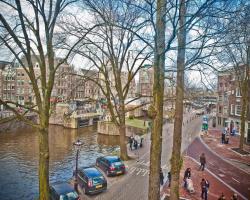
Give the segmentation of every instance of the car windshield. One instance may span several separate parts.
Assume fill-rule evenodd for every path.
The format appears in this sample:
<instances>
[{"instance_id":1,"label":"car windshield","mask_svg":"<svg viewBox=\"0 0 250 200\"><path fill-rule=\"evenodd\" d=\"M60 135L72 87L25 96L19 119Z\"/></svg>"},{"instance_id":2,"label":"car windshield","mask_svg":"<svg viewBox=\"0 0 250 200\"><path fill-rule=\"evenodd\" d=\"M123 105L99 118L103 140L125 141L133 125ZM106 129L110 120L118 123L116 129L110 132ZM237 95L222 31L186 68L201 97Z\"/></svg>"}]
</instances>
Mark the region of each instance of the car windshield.
<instances>
[{"instance_id":1,"label":"car windshield","mask_svg":"<svg viewBox=\"0 0 250 200\"><path fill-rule=\"evenodd\" d=\"M114 158L110 159L110 162L112 163L121 162L120 158Z\"/></svg>"},{"instance_id":2,"label":"car windshield","mask_svg":"<svg viewBox=\"0 0 250 200\"><path fill-rule=\"evenodd\" d=\"M104 178L103 176L98 176L100 177L96 177L92 178L93 184L95 185L99 183L103 182Z\"/></svg>"},{"instance_id":3,"label":"car windshield","mask_svg":"<svg viewBox=\"0 0 250 200\"><path fill-rule=\"evenodd\" d=\"M66 195L62 195L60 196L60 200L76 200L78 198L78 194L75 192L72 192L68 193Z\"/></svg>"}]
</instances>

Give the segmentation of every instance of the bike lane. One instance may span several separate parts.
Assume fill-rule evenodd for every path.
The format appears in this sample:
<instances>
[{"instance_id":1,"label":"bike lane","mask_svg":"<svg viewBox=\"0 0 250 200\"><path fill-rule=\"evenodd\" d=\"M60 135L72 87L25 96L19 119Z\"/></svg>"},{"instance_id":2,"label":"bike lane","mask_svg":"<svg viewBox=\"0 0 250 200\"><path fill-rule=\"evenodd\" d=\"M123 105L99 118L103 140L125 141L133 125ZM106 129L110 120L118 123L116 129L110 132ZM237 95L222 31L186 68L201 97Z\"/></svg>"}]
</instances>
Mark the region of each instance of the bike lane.
<instances>
[{"instance_id":1,"label":"bike lane","mask_svg":"<svg viewBox=\"0 0 250 200\"><path fill-rule=\"evenodd\" d=\"M199 161L199 157L202 152L204 152L206 156L207 164L207 169L213 174L214 174L221 183L227 185L231 190L236 192L244 199L250 199L250 174L247 173L234 166L227 162L223 159L217 154L210 149L208 147L198 136L188 148L187 151L187 155L193 158L197 161Z\"/></svg>"}]
</instances>

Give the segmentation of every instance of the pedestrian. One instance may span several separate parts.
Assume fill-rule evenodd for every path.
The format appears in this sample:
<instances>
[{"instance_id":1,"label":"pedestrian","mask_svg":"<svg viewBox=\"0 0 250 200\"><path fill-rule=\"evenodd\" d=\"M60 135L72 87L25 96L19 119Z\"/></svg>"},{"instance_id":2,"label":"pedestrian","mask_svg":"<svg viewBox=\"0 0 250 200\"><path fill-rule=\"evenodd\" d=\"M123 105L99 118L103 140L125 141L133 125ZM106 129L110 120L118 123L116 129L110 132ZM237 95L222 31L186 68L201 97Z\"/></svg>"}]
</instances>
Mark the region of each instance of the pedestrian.
<instances>
[{"instance_id":1,"label":"pedestrian","mask_svg":"<svg viewBox=\"0 0 250 200\"><path fill-rule=\"evenodd\" d=\"M187 178L191 178L191 168L187 168L184 173L184 178L183 179L184 183L184 187L187 188Z\"/></svg>"},{"instance_id":2,"label":"pedestrian","mask_svg":"<svg viewBox=\"0 0 250 200\"><path fill-rule=\"evenodd\" d=\"M221 139L221 143L224 144L225 142L225 132L222 132Z\"/></svg>"},{"instance_id":3,"label":"pedestrian","mask_svg":"<svg viewBox=\"0 0 250 200\"><path fill-rule=\"evenodd\" d=\"M141 137L140 146L141 148L143 145L143 139L145 138Z\"/></svg>"},{"instance_id":4,"label":"pedestrian","mask_svg":"<svg viewBox=\"0 0 250 200\"><path fill-rule=\"evenodd\" d=\"M138 144L137 140L134 139L133 143L135 151L136 149L137 151Z\"/></svg>"},{"instance_id":5,"label":"pedestrian","mask_svg":"<svg viewBox=\"0 0 250 200\"><path fill-rule=\"evenodd\" d=\"M227 144L229 144L229 134L227 134L229 133L225 134L225 139L224 143Z\"/></svg>"},{"instance_id":6,"label":"pedestrian","mask_svg":"<svg viewBox=\"0 0 250 200\"><path fill-rule=\"evenodd\" d=\"M201 188L201 198L205 200L209 199L207 197L207 195L209 187L209 182L203 178L202 179L202 180L200 184Z\"/></svg>"},{"instance_id":7,"label":"pedestrian","mask_svg":"<svg viewBox=\"0 0 250 200\"><path fill-rule=\"evenodd\" d=\"M204 170L206 162L206 158L204 153L203 152L200 156L200 166L199 170L205 171Z\"/></svg>"},{"instance_id":8,"label":"pedestrian","mask_svg":"<svg viewBox=\"0 0 250 200\"><path fill-rule=\"evenodd\" d=\"M238 200L238 196L235 192L231 198L231 200Z\"/></svg>"},{"instance_id":9,"label":"pedestrian","mask_svg":"<svg viewBox=\"0 0 250 200\"><path fill-rule=\"evenodd\" d=\"M220 197L219 196L218 200L226 200L224 193L222 193Z\"/></svg>"},{"instance_id":10,"label":"pedestrian","mask_svg":"<svg viewBox=\"0 0 250 200\"><path fill-rule=\"evenodd\" d=\"M133 146L133 137L131 135L128 140L130 149L132 152Z\"/></svg>"},{"instance_id":11,"label":"pedestrian","mask_svg":"<svg viewBox=\"0 0 250 200\"><path fill-rule=\"evenodd\" d=\"M160 184L163 185L164 183L164 177L163 172L161 167L160 169L160 175L159 173L160 177Z\"/></svg>"},{"instance_id":12,"label":"pedestrian","mask_svg":"<svg viewBox=\"0 0 250 200\"><path fill-rule=\"evenodd\" d=\"M171 174L172 173L168 172L168 187L170 187L171 181Z\"/></svg>"}]
</instances>

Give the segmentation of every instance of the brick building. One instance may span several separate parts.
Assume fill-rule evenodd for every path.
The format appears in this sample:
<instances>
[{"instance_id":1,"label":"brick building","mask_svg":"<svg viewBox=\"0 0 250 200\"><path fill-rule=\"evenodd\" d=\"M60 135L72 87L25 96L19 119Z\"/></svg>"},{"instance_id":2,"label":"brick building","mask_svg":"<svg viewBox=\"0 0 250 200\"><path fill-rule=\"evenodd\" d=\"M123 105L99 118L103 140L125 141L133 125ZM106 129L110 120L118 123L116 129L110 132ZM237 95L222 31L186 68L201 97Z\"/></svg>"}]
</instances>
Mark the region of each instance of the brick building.
<instances>
[{"instance_id":1,"label":"brick building","mask_svg":"<svg viewBox=\"0 0 250 200\"><path fill-rule=\"evenodd\" d=\"M217 124L222 126L224 127L228 127L230 132L236 131L236 135L240 130L240 124L241 108L242 98L239 86L239 84L235 75L232 71L228 71L220 72L218 75L218 83L217 88L218 92L217 111L216 118L217 116ZM250 142L250 117L249 110L248 108L247 118L245 126L246 127L245 132L245 137L248 142ZM250 83L249 81L248 93L250 94ZM248 107L250 107L250 99L249 97L248 103Z\"/></svg>"},{"instance_id":2,"label":"brick building","mask_svg":"<svg viewBox=\"0 0 250 200\"><path fill-rule=\"evenodd\" d=\"M16 71L14 66L13 63L2 61L0 61L0 98L5 101L7 100L16 101ZM2 105L0 105L0 110L5 112L6 110L4 106ZM10 106L14 106L13 104L9 104ZM1 118L3 113L1 111Z\"/></svg>"},{"instance_id":3,"label":"brick building","mask_svg":"<svg viewBox=\"0 0 250 200\"><path fill-rule=\"evenodd\" d=\"M143 96L147 96L148 97L143 97L143 101L145 101L147 102L152 100L153 91L153 87L154 71L152 65L144 65L144 67L139 70L139 94Z\"/></svg>"}]
</instances>

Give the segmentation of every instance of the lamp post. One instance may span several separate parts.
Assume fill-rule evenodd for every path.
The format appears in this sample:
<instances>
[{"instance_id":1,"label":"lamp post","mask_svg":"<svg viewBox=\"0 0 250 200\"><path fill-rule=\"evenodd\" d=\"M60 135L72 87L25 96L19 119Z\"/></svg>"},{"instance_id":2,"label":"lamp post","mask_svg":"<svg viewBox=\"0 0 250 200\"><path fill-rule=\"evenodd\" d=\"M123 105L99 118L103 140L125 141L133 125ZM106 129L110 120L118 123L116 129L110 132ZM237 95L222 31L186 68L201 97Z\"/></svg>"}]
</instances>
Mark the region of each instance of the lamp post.
<instances>
[{"instance_id":1,"label":"lamp post","mask_svg":"<svg viewBox=\"0 0 250 200\"><path fill-rule=\"evenodd\" d=\"M77 150L76 155L76 159L75 174L75 178L74 185L76 192L77 190L77 183L78 169L78 161L79 153L80 149L83 144L83 142L82 142L78 139L77 141L73 143L74 146Z\"/></svg>"}]
</instances>

